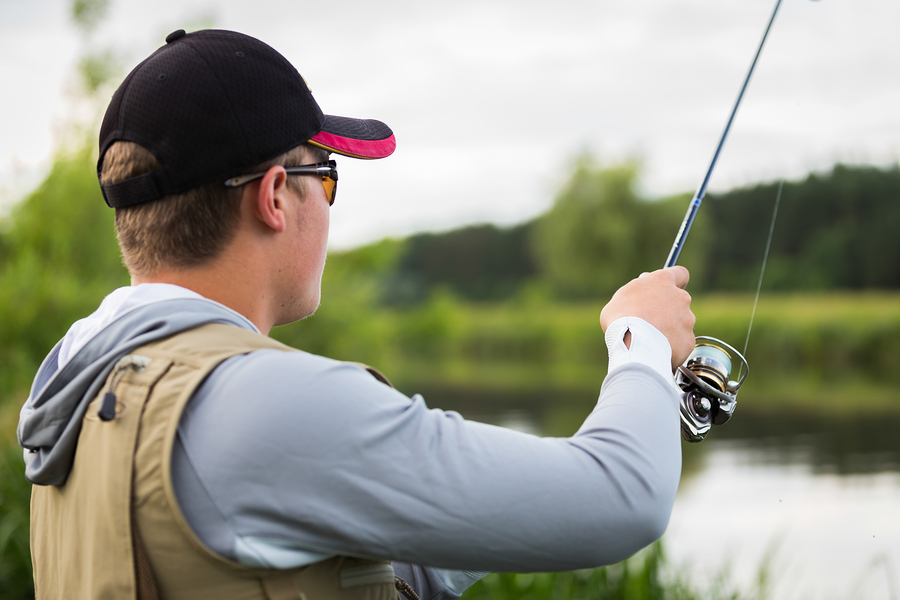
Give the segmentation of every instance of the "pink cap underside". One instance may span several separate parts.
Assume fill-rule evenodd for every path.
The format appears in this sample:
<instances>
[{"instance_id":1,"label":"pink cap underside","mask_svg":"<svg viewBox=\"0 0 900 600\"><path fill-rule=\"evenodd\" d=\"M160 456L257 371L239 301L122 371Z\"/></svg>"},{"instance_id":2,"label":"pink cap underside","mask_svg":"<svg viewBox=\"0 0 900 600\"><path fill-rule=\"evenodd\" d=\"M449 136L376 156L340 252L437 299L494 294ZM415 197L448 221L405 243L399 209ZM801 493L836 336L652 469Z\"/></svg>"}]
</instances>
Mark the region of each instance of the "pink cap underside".
<instances>
[{"instance_id":1,"label":"pink cap underside","mask_svg":"<svg viewBox=\"0 0 900 600\"><path fill-rule=\"evenodd\" d=\"M381 140L361 140L344 137L322 131L311 138L309 141L326 148L348 156L369 159L383 158L392 154L396 146L396 142L393 135Z\"/></svg>"}]
</instances>

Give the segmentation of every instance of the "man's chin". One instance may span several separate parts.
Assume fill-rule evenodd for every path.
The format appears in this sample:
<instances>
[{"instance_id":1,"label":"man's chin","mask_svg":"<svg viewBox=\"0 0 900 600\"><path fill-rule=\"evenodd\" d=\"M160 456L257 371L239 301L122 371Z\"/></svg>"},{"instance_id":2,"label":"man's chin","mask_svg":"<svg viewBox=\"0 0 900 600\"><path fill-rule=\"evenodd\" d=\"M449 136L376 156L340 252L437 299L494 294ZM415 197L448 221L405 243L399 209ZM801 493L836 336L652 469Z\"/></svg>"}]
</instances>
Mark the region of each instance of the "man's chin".
<instances>
[{"instance_id":1,"label":"man's chin","mask_svg":"<svg viewBox=\"0 0 900 600\"><path fill-rule=\"evenodd\" d=\"M318 303L313 309L302 316L298 319L296 320L302 320L310 317L314 315L317 310L319 306Z\"/></svg>"},{"instance_id":2,"label":"man's chin","mask_svg":"<svg viewBox=\"0 0 900 600\"><path fill-rule=\"evenodd\" d=\"M297 310L291 312L282 316L275 324L274 326L285 325L303 320L314 315L319 306L319 299L317 298L315 303L308 303L306 307L301 308L297 306Z\"/></svg>"}]
</instances>

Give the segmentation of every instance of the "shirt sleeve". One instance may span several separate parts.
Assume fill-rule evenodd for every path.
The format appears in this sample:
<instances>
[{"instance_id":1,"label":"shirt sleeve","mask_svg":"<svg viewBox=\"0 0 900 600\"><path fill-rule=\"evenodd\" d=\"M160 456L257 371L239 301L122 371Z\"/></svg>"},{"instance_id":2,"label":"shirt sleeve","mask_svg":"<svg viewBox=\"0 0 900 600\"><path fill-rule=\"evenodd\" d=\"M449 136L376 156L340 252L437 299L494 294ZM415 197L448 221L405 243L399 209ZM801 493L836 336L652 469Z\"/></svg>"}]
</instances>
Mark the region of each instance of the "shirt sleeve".
<instances>
[{"instance_id":1,"label":"shirt sleeve","mask_svg":"<svg viewBox=\"0 0 900 600\"><path fill-rule=\"evenodd\" d=\"M609 353L609 371L611 372L623 365L638 363L643 364L651 368L676 387L671 366L671 347L666 337L654 327L644 320L637 317L622 317L613 322L607 329L605 338ZM624 338L626 332L631 332L632 336L630 347L625 345Z\"/></svg>"},{"instance_id":2,"label":"shirt sleeve","mask_svg":"<svg viewBox=\"0 0 900 600\"><path fill-rule=\"evenodd\" d=\"M575 435L568 438L544 438L464 419L455 412L428 408L420 395L410 398L379 382L357 366L299 352L260 351L228 360L205 381L182 415L173 456L173 481L179 504L199 538L219 554L248 565L288 568L342 553L457 571L548 571L586 568L620 561L661 536L668 522L680 475L681 452L677 395L670 377L662 375L660 358L644 363L639 350L659 332L645 324L630 321L632 348L611 366L596 406Z\"/></svg>"}]
</instances>

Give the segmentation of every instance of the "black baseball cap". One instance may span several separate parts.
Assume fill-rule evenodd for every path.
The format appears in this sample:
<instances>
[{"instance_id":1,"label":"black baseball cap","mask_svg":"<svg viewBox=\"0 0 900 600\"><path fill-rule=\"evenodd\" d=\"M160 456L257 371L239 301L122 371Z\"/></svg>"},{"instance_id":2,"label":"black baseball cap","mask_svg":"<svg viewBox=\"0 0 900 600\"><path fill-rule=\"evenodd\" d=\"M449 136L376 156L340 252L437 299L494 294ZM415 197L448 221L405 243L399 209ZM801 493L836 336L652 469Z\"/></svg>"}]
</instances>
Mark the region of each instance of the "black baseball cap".
<instances>
[{"instance_id":1,"label":"black baseball cap","mask_svg":"<svg viewBox=\"0 0 900 600\"><path fill-rule=\"evenodd\" d=\"M116 141L131 141L149 150L161 164L161 169L101 187L108 206L126 207L186 191L202 184L226 178L276 157L305 142L345 156L364 159L384 158L394 151L396 143L391 129L381 121L324 115L301 75L282 55L258 39L232 31L206 30L189 33L179 30L166 37L166 44L132 70L114 94L100 127L100 156L97 167L99 178L106 150Z\"/></svg>"}]
</instances>

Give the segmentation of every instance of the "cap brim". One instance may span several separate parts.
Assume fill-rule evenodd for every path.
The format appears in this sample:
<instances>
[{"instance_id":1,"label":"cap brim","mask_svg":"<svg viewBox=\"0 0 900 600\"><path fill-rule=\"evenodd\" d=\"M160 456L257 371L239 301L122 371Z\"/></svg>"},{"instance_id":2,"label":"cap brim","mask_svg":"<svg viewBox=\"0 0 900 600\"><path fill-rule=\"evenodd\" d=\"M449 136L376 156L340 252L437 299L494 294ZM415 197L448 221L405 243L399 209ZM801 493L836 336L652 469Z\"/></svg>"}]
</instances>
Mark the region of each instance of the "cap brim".
<instances>
[{"instance_id":1,"label":"cap brim","mask_svg":"<svg viewBox=\"0 0 900 600\"><path fill-rule=\"evenodd\" d=\"M396 147L396 143L392 130L385 124L376 120L353 119L353 118L325 115L325 122L321 131L310 139L309 143L339 154L350 157L364 159L378 159L386 157L393 153Z\"/></svg>"}]
</instances>

